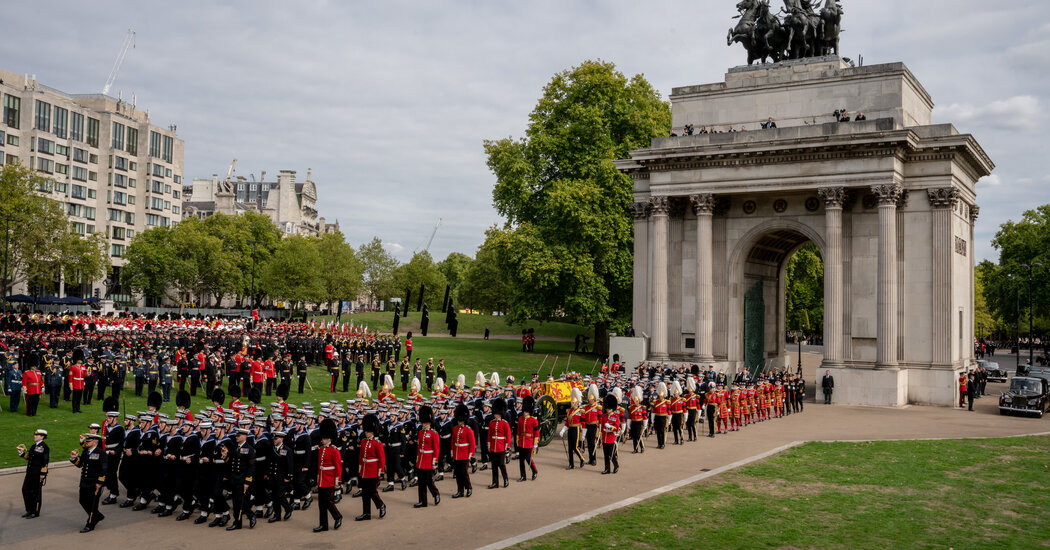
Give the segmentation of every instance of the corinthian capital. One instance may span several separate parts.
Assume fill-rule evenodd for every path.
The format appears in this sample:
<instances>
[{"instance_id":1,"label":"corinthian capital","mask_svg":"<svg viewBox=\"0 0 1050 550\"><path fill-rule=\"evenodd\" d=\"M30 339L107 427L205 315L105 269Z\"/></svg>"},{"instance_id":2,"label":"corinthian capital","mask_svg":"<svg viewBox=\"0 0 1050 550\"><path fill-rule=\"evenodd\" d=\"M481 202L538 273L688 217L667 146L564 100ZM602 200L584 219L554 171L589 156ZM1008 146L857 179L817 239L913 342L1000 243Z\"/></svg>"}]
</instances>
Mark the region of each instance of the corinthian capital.
<instances>
[{"instance_id":1,"label":"corinthian capital","mask_svg":"<svg viewBox=\"0 0 1050 550\"><path fill-rule=\"evenodd\" d=\"M663 196L658 196L649 198L649 211L651 216L661 215L668 216L670 208L669 197Z\"/></svg>"},{"instance_id":2,"label":"corinthian capital","mask_svg":"<svg viewBox=\"0 0 1050 550\"><path fill-rule=\"evenodd\" d=\"M886 184L875 185L871 187L872 192L874 193L880 206L885 205L897 205L902 193L902 189L901 185L894 183Z\"/></svg>"},{"instance_id":3,"label":"corinthian capital","mask_svg":"<svg viewBox=\"0 0 1050 550\"><path fill-rule=\"evenodd\" d=\"M838 186L834 187L822 187L817 190L819 197L824 200L825 208L841 208L846 197L846 191L844 187Z\"/></svg>"},{"instance_id":4,"label":"corinthian capital","mask_svg":"<svg viewBox=\"0 0 1050 550\"><path fill-rule=\"evenodd\" d=\"M695 215L705 214L709 214L713 213L715 206L715 199L713 194L695 194L689 196L690 204Z\"/></svg>"},{"instance_id":5,"label":"corinthian capital","mask_svg":"<svg viewBox=\"0 0 1050 550\"><path fill-rule=\"evenodd\" d=\"M648 216L649 204L648 202L634 202L629 206L629 210L632 216L635 220L639 220L644 219Z\"/></svg>"},{"instance_id":6,"label":"corinthian capital","mask_svg":"<svg viewBox=\"0 0 1050 550\"><path fill-rule=\"evenodd\" d=\"M931 207L936 208L952 208L957 204L959 192L955 187L950 187L929 188L927 191L928 199Z\"/></svg>"}]
</instances>

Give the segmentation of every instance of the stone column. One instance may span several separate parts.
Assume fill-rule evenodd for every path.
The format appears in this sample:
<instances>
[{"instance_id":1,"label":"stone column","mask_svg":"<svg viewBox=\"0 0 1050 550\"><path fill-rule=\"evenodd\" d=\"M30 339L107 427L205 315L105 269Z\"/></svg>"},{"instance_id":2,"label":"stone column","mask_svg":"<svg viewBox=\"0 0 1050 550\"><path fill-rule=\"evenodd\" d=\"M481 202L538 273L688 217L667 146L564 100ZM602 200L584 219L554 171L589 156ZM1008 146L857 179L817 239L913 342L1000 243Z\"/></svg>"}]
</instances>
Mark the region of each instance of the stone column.
<instances>
[{"instance_id":1,"label":"stone column","mask_svg":"<svg viewBox=\"0 0 1050 550\"><path fill-rule=\"evenodd\" d=\"M902 189L898 183L872 186L872 191L876 194L878 201L878 261L877 278L877 339L876 368L896 368L897 364L898 312L896 219L896 208Z\"/></svg>"},{"instance_id":2,"label":"stone column","mask_svg":"<svg viewBox=\"0 0 1050 550\"><path fill-rule=\"evenodd\" d=\"M826 221L824 268L825 286L824 290L825 306L824 321L825 325L824 364L828 366L839 366L843 364L843 262L842 207L846 194L844 187L827 187L818 189L819 196L824 200Z\"/></svg>"},{"instance_id":3,"label":"stone column","mask_svg":"<svg viewBox=\"0 0 1050 550\"><path fill-rule=\"evenodd\" d=\"M651 314L650 355L653 359L667 359L668 339L667 327L668 323L668 225L669 203L668 197L651 197L649 201L653 235L653 270Z\"/></svg>"},{"instance_id":4,"label":"stone column","mask_svg":"<svg viewBox=\"0 0 1050 550\"><path fill-rule=\"evenodd\" d=\"M952 363L952 326L953 320L951 279L953 246L951 221L952 211L958 202L958 190L951 187L926 189L931 212L931 220L932 292L931 330L932 334L932 362L934 366L947 367Z\"/></svg>"},{"instance_id":5,"label":"stone column","mask_svg":"<svg viewBox=\"0 0 1050 550\"><path fill-rule=\"evenodd\" d=\"M697 218L697 284L695 350L697 363L713 363L713 304L714 300L713 289L713 239L712 220L715 203L713 194L697 194L689 197L693 211Z\"/></svg>"},{"instance_id":6,"label":"stone column","mask_svg":"<svg viewBox=\"0 0 1050 550\"><path fill-rule=\"evenodd\" d=\"M649 333L649 267L649 251L648 202L633 202L630 206L630 210L634 223L634 274L632 320L633 327L639 336L642 332Z\"/></svg>"}]
</instances>

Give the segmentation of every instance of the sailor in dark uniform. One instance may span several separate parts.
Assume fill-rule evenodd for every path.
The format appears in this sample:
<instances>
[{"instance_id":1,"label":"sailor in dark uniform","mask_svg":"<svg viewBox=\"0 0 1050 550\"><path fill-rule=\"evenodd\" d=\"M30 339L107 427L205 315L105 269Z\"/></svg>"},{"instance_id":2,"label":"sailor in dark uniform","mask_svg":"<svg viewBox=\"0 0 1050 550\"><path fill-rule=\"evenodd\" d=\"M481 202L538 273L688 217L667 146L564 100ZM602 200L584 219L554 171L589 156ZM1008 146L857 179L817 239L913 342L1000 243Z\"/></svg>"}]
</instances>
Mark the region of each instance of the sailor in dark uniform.
<instances>
[{"instance_id":1,"label":"sailor in dark uniform","mask_svg":"<svg viewBox=\"0 0 1050 550\"><path fill-rule=\"evenodd\" d=\"M40 513L42 497L42 488L46 479L49 460L49 447L44 441L48 435L46 430L39 429L34 432L34 444L28 448L20 444L17 448L19 456L28 461L22 488L22 491L26 513L21 516L24 518L37 518Z\"/></svg>"},{"instance_id":2,"label":"sailor in dark uniform","mask_svg":"<svg viewBox=\"0 0 1050 550\"><path fill-rule=\"evenodd\" d=\"M98 510L101 490L105 482L107 467L107 457L100 446L102 436L98 434L83 434L84 450L82 454L75 450L70 452L70 461L76 466L81 467L81 474L79 488L79 502L88 516L86 524L79 532L84 533L92 531L104 517Z\"/></svg>"}]
</instances>

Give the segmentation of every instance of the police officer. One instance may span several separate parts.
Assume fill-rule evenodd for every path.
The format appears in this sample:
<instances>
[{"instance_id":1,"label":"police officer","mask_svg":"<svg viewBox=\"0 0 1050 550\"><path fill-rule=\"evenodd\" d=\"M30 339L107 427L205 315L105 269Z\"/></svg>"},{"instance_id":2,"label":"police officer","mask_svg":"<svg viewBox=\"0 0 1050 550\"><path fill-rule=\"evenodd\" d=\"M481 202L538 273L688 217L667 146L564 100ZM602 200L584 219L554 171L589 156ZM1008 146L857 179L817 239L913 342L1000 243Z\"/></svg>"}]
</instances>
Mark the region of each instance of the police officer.
<instances>
[{"instance_id":1,"label":"police officer","mask_svg":"<svg viewBox=\"0 0 1050 550\"><path fill-rule=\"evenodd\" d=\"M22 487L22 491L26 513L21 516L28 519L39 517L42 498L42 488L46 480L49 457L49 447L44 441L47 436L47 430L39 429L34 432L34 444L27 449L24 445L20 444L17 448L19 456L27 461L27 467Z\"/></svg>"},{"instance_id":2,"label":"police officer","mask_svg":"<svg viewBox=\"0 0 1050 550\"><path fill-rule=\"evenodd\" d=\"M88 515L87 522L80 532L85 533L94 530L97 524L105 518L98 510L101 491L106 479L107 463L106 455L99 446L102 436L98 434L89 433L83 435L83 444L84 450L82 454L75 450L70 452L70 461L76 466L81 468L79 495L79 501L84 510Z\"/></svg>"}]
</instances>

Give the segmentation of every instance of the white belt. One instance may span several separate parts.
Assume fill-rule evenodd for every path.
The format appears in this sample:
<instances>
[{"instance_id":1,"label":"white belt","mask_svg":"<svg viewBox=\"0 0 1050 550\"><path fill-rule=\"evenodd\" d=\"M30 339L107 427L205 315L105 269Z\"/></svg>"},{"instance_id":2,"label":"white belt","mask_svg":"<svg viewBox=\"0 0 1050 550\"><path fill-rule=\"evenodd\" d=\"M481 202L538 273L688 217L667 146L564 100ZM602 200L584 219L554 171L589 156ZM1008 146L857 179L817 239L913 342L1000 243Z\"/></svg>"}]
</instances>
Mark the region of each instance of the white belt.
<instances>
[{"instance_id":1,"label":"white belt","mask_svg":"<svg viewBox=\"0 0 1050 550\"><path fill-rule=\"evenodd\" d=\"M329 467L321 467L320 470L325 471L329 470L333 470L336 468L331 466Z\"/></svg>"},{"instance_id":2,"label":"white belt","mask_svg":"<svg viewBox=\"0 0 1050 550\"><path fill-rule=\"evenodd\" d=\"M447 435L445 436L441 436L441 439L450 439L451 435Z\"/></svg>"},{"instance_id":3,"label":"white belt","mask_svg":"<svg viewBox=\"0 0 1050 550\"><path fill-rule=\"evenodd\" d=\"M116 444L114 444L106 445L106 449L114 449L119 447L121 445L118 443Z\"/></svg>"},{"instance_id":4,"label":"white belt","mask_svg":"<svg viewBox=\"0 0 1050 550\"><path fill-rule=\"evenodd\" d=\"M420 450L419 453L422 454L433 454L434 451L432 450Z\"/></svg>"},{"instance_id":5,"label":"white belt","mask_svg":"<svg viewBox=\"0 0 1050 550\"><path fill-rule=\"evenodd\" d=\"M266 460L266 457L256 457L255 460L256 462L260 462Z\"/></svg>"},{"instance_id":6,"label":"white belt","mask_svg":"<svg viewBox=\"0 0 1050 550\"><path fill-rule=\"evenodd\" d=\"M185 455L187 456L183 456L180 458L184 460L187 459L193 458L197 455Z\"/></svg>"},{"instance_id":7,"label":"white belt","mask_svg":"<svg viewBox=\"0 0 1050 550\"><path fill-rule=\"evenodd\" d=\"M293 454L301 455L306 454L306 451L301 450L297 450L293 452L295 453Z\"/></svg>"},{"instance_id":8,"label":"white belt","mask_svg":"<svg viewBox=\"0 0 1050 550\"><path fill-rule=\"evenodd\" d=\"M378 459L363 459L363 462L369 463L374 462L378 462Z\"/></svg>"},{"instance_id":9,"label":"white belt","mask_svg":"<svg viewBox=\"0 0 1050 550\"><path fill-rule=\"evenodd\" d=\"M390 446L393 447L397 447L402 445L402 443L391 443Z\"/></svg>"},{"instance_id":10,"label":"white belt","mask_svg":"<svg viewBox=\"0 0 1050 550\"><path fill-rule=\"evenodd\" d=\"M502 440L507 438L503 436L493 436L493 439Z\"/></svg>"},{"instance_id":11,"label":"white belt","mask_svg":"<svg viewBox=\"0 0 1050 550\"><path fill-rule=\"evenodd\" d=\"M85 379L83 378L73 378L74 381L82 381Z\"/></svg>"},{"instance_id":12,"label":"white belt","mask_svg":"<svg viewBox=\"0 0 1050 550\"><path fill-rule=\"evenodd\" d=\"M469 446L469 443L456 443L455 446Z\"/></svg>"}]
</instances>

